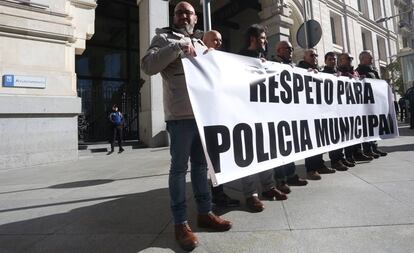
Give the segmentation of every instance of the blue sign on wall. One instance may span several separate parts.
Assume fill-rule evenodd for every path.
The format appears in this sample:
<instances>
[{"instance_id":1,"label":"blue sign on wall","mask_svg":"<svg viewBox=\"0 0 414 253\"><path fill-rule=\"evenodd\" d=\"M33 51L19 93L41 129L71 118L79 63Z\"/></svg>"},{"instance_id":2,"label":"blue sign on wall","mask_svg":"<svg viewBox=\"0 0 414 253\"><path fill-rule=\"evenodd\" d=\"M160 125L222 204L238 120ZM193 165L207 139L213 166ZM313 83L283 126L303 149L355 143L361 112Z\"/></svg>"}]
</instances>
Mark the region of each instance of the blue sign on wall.
<instances>
[{"instance_id":1,"label":"blue sign on wall","mask_svg":"<svg viewBox=\"0 0 414 253\"><path fill-rule=\"evenodd\" d=\"M14 85L14 75L4 75L3 78L3 86L6 87L13 87Z\"/></svg>"},{"instance_id":2,"label":"blue sign on wall","mask_svg":"<svg viewBox=\"0 0 414 253\"><path fill-rule=\"evenodd\" d=\"M46 88L46 77L38 76L30 76L16 75L6 74L5 76L4 74L2 79L3 87L7 87L26 88Z\"/></svg>"}]
</instances>

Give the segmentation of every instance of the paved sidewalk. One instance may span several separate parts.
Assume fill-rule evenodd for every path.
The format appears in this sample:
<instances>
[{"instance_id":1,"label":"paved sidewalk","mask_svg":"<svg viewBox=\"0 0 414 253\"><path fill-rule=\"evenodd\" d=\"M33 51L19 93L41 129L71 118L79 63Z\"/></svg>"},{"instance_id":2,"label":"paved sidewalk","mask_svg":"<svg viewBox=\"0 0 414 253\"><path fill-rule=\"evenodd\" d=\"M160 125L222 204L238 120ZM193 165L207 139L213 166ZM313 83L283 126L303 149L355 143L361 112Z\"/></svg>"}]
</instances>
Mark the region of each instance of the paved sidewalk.
<instances>
[{"instance_id":1,"label":"paved sidewalk","mask_svg":"<svg viewBox=\"0 0 414 253\"><path fill-rule=\"evenodd\" d=\"M122 253L137 252L182 252L174 240L167 185L168 179L169 155L167 148L153 149L131 149L121 154L83 156L78 162L0 171L0 253L37 252L65 253L118 252ZM306 187L294 187L287 201L265 201L266 209L261 213L250 213L245 209L239 183L232 183L226 186L226 192L242 201L242 207L234 209L218 210L219 214L234 222L234 228L228 232L220 233L211 232L192 226L202 244L192 252L281 252L285 253L294 252L353 252L392 252L405 253L414 251L414 131L404 126L400 131L402 137L380 142L383 149L389 152L388 156L352 168L348 171L323 176L322 181L311 181ZM196 215L193 200L188 190L190 222L195 220ZM298 163L299 173L304 174L303 160Z\"/></svg>"}]
</instances>

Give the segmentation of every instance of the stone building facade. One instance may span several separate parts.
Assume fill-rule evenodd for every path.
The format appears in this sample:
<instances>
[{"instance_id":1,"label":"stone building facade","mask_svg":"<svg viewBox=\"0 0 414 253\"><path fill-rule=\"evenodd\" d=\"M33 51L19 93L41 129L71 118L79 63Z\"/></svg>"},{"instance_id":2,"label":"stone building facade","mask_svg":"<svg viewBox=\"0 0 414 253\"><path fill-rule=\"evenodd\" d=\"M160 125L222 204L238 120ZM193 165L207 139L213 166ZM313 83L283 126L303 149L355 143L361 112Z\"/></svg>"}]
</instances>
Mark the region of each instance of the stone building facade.
<instances>
[{"instance_id":1,"label":"stone building facade","mask_svg":"<svg viewBox=\"0 0 414 253\"><path fill-rule=\"evenodd\" d=\"M81 110L81 103L76 91L75 55L84 52L86 40L90 39L94 31L94 10L96 6L96 2L92 0L38 0L34 1L0 0L0 74L3 80L0 90L0 169L23 167L51 162L71 160L77 159L78 155L77 116ZM6 85L7 78L14 79Z\"/></svg>"}]
</instances>

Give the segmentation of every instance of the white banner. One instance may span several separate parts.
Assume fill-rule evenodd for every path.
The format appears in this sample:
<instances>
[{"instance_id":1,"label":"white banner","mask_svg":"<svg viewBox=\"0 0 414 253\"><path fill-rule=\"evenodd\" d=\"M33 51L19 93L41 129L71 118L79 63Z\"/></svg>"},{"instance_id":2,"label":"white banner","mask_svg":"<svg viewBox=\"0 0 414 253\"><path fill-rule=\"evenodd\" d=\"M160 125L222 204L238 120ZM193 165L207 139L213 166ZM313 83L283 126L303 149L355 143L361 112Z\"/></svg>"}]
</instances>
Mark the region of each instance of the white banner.
<instances>
[{"instance_id":1,"label":"white banner","mask_svg":"<svg viewBox=\"0 0 414 253\"><path fill-rule=\"evenodd\" d=\"M209 166L209 173L214 184L220 184L276 167L281 165L340 148L363 142L398 136L398 131L392 95L386 81L369 79L359 80L346 77L337 77L330 74L309 72L303 69L268 61L264 63L257 59L217 51L213 51L204 55L200 54L194 58L183 59L185 73L190 99Z\"/></svg>"}]
</instances>

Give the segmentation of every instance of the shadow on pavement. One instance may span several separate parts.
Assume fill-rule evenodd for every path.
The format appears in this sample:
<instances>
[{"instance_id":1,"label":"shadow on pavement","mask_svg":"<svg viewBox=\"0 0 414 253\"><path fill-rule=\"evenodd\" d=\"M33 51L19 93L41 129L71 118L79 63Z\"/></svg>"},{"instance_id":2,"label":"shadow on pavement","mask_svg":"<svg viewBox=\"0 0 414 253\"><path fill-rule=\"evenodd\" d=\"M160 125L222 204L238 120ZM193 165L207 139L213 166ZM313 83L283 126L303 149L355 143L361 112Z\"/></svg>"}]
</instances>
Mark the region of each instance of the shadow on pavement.
<instances>
[{"instance_id":1,"label":"shadow on pavement","mask_svg":"<svg viewBox=\"0 0 414 253\"><path fill-rule=\"evenodd\" d=\"M0 209L0 214L13 216L18 212L28 212L23 214L27 216L33 215L37 216L50 212L57 213L60 207L66 210L68 205L85 206L72 209L70 211L27 220L0 225L0 253L6 253L10 252L14 253L23 252L27 253L54 252L62 253L71 252L76 253L105 252L134 253L147 250L151 252L156 249L166 249L176 252L184 252L175 241L173 231L172 219L169 204L169 193L167 188L163 188L140 193L88 198L28 206L5 209ZM196 227L196 210L191 187L191 183L187 183L187 210L190 224L194 232L211 232ZM52 188L82 187L89 181L83 181L51 186ZM219 216L235 209L225 209L214 210ZM98 182L102 180L91 180L92 184ZM243 206L235 210L247 210Z\"/></svg>"},{"instance_id":2,"label":"shadow on pavement","mask_svg":"<svg viewBox=\"0 0 414 253\"><path fill-rule=\"evenodd\" d=\"M86 187L103 184L110 183L116 180L108 179L97 179L95 180L87 180L74 182L59 184L50 186L47 188L56 189L73 188Z\"/></svg>"},{"instance_id":3,"label":"shadow on pavement","mask_svg":"<svg viewBox=\"0 0 414 253\"><path fill-rule=\"evenodd\" d=\"M44 213L60 205L73 204L80 205L89 204L87 206L73 209L67 212L6 224L0 226L0 252L31 252L57 252L61 253L70 252L110 252L135 253L148 248L168 248L177 252L181 252L174 239L169 206L168 189L164 188L141 193L100 197L89 199L83 199L76 201L69 201L24 207L17 211L24 210L39 216L37 212ZM0 210L0 213L5 214L9 212L12 217L17 208ZM89 205L93 201L106 201L98 204ZM159 235L166 237L165 239L158 239ZM196 211L189 208L188 213ZM165 231L168 235L160 235Z\"/></svg>"},{"instance_id":4,"label":"shadow on pavement","mask_svg":"<svg viewBox=\"0 0 414 253\"><path fill-rule=\"evenodd\" d=\"M399 135L402 136L414 136L414 129L409 129L409 127L407 126L405 127L400 127L399 130Z\"/></svg>"},{"instance_id":5,"label":"shadow on pavement","mask_svg":"<svg viewBox=\"0 0 414 253\"><path fill-rule=\"evenodd\" d=\"M385 146L381 147L381 150L384 150L386 152L393 152L410 151L414 151L414 144L403 144L405 145L389 146Z\"/></svg>"}]
</instances>

